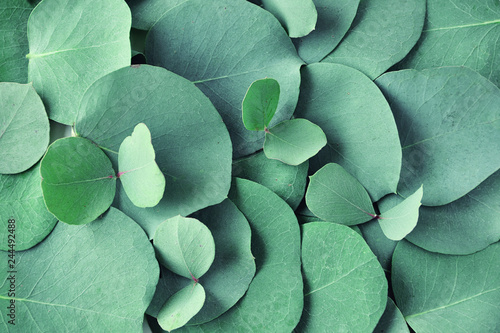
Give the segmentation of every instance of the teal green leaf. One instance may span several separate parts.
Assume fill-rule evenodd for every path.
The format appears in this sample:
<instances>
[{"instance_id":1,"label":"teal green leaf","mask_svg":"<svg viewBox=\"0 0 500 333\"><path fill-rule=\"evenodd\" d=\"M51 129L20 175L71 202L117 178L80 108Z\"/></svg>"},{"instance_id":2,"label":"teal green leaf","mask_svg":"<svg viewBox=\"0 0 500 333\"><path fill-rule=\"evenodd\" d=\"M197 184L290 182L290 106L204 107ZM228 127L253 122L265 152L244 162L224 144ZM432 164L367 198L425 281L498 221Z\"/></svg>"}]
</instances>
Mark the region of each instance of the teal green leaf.
<instances>
[{"instance_id":1,"label":"teal green leaf","mask_svg":"<svg viewBox=\"0 0 500 333\"><path fill-rule=\"evenodd\" d=\"M278 82L271 78L267 78L254 81L248 89L242 103L242 116L244 125L246 129L254 131L262 131L267 128L275 113L279 103L280 87Z\"/></svg>"},{"instance_id":2,"label":"teal green leaf","mask_svg":"<svg viewBox=\"0 0 500 333\"><path fill-rule=\"evenodd\" d=\"M282 161L284 163L295 166L303 163L315 155L326 145L327 141L325 134L319 126L306 119L293 119L282 122L266 131L265 140L263 149L265 154L268 158Z\"/></svg>"},{"instance_id":3,"label":"teal green leaf","mask_svg":"<svg viewBox=\"0 0 500 333\"><path fill-rule=\"evenodd\" d=\"M0 237L3 241L0 244L0 250L7 251L9 248L8 238L15 238L15 251L21 251L33 247L44 239L56 225L57 220L52 214L48 212L43 199L42 190L40 184L41 180L38 163L30 169L22 173L14 175L0 175L0 199L0 221L2 221L2 227L0 230ZM15 232L11 232L14 236L8 236L10 233L7 227L7 222L10 218L15 220Z\"/></svg>"},{"instance_id":4,"label":"teal green leaf","mask_svg":"<svg viewBox=\"0 0 500 333\"><path fill-rule=\"evenodd\" d=\"M150 30L154 25L158 21L170 10L174 7L189 0L126 0L126 1L130 8L132 15L132 26L137 29L146 30Z\"/></svg>"},{"instance_id":5,"label":"teal green leaf","mask_svg":"<svg viewBox=\"0 0 500 333\"><path fill-rule=\"evenodd\" d=\"M372 203L368 194L361 184L340 165L333 163L329 163L312 175L307 189L305 198L307 207L317 216L325 221L333 222L346 225L354 225L366 222L375 217L376 217Z\"/></svg>"},{"instance_id":6,"label":"teal green leaf","mask_svg":"<svg viewBox=\"0 0 500 333\"><path fill-rule=\"evenodd\" d=\"M450 254L464 255L473 253L483 249L489 245L500 240L500 171L499 170L473 190L461 198L449 204L436 207L421 206L419 221L415 229L407 236L407 240L429 251Z\"/></svg>"},{"instance_id":7,"label":"teal green leaf","mask_svg":"<svg viewBox=\"0 0 500 333\"><path fill-rule=\"evenodd\" d=\"M300 322L297 328L299 332L348 332L371 333L382 315L386 306L388 285L384 272L376 258L361 236L355 231L345 226L333 223L313 222L302 225L302 257L304 280L304 311Z\"/></svg>"},{"instance_id":8,"label":"teal green leaf","mask_svg":"<svg viewBox=\"0 0 500 333\"><path fill-rule=\"evenodd\" d=\"M359 225L362 235L372 251L376 256L385 272L390 274L392 257L395 248L398 242L387 238L383 232L377 219L374 219L370 221Z\"/></svg>"},{"instance_id":9,"label":"teal green leaf","mask_svg":"<svg viewBox=\"0 0 500 333\"><path fill-rule=\"evenodd\" d=\"M195 283L185 287L176 293L167 300L158 314L158 322L162 329L169 331L179 328L183 326L200 311L204 304L206 296L203 286L199 283Z\"/></svg>"},{"instance_id":10,"label":"teal green leaf","mask_svg":"<svg viewBox=\"0 0 500 333\"><path fill-rule=\"evenodd\" d=\"M0 87L0 135L0 173L15 174L26 170L38 162L45 152L49 143L49 134L50 130L49 121L43 104L40 98L31 84L24 84L1 82Z\"/></svg>"},{"instance_id":11,"label":"teal green leaf","mask_svg":"<svg viewBox=\"0 0 500 333\"><path fill-rule=\"evenodd\" d=\"M297 166L292 166L277 160L268 159L262 151L248 157L242 158L233 162L233 176L251 180L265 186L270 189L288 203L293 210L295 210L304 197L306 187L308 167L309 163L307 161Z\"/></svg>"},{"instance_id":12,"label":"teal green leaf","mask_svg":"<svg viewBox=\"0 0 500 333\"><path fill-rule=\"evenodd\" d=\"M384 204L385 200L391 201L392 200L391 196L383 198L379 205L381 213L378 220L383 231L387 238L397 241L406 237L415 227L419 218L419 209L421 205L421 201L423 194L423 185L417 191L400 202L393 207L385 211Z\"/></svg>"},{"instance_id":13,"label":"teal green leaf","mask_svg":"<svg viewBox=\"0 0 500 333\"><path fill-rule=\"evenodd\" d=\"M426 10L426 0L366 0L360 2L357 14L349 30L335 50L322 61L343 64L357 69L372 79L376 78L405 57L418 41L423 28Z\"/></svg>"},{"instance_id":14,"label":"teal green leaf","mask_svg":"<svg viewBox=\"0 0 500 333\"><path fill-rule=\"evenodd\" d=\"M274 15L281 23L287 31L289 36L293 38L306 36L315 29L318 15L315 5L312 0L262 0L263 7Z\"/></svg>"},{"instance_id":15,"label":"teal green leaf","mask_svg":"<svg viewBox=\"0 0 500 333\"><path fill-rule=\"evenodd\" d=\"M410 333L408 326L401 312L397 307L392 299L388 298L386 307L385 311L375 329L372 333Z\"/></svg>"},{"instance_id":16,"label":"teal green leaf","mask_svg":"<svg viewBox=\"0 0 500 333\"><path fill-rule=\"evenodd\" d=\"M401 241L394 252L392 268L392 283L396 303L410 326L415 332L498 332L500 323L498 319L500 315L498 304L500 300L500 243L496 243L477 253L465 256L453 256L428 252L406 241Z\"/></svg>"},{"instance_id":17,"label":"teal green leaf","mask_svg":"<svg viewBox=\"0 0 500 333\"><path fill-rule=\"evenodd\" d=\"M79 1L67 0L53 0L51 1L42 1L32 12L28 21L29 54L25 57L29 58L29 66L28 77L42 98L46 106L50 119L66 124L71 125L75 122L77 106L88 87L96 80L106 74L125 66L130 65L131 53L130 40L131 16L129 8L123 0L83 0Z\"/></svg>"},{"instance_id":18,"label":"teal green leaf","mask_svg":"<svg viewBox=\"0 0 500 333\"><path fill-rule=\"evenodd\" d=\"M299 90L301 60L298 56L292 42L274 16L262 8L243 0L190 0L172 8L151 28L146 41L146 56L149 63L164 67L190 80L208 96L221 115L230 133L234 149L234 156L239 157L253 153L262 148L265 133L249 131L245 128L241 120L241 109L242 101L250 84L256 80L266 77L274 78L280 85L280 99L277 111L270 126L290 118L296 106Z\"/></svg>"},{"instance_id":19,"label":"teal green leaf","mask_svg":"<svg viewBox=\"0 0 500 333\"><path fill-rule=\"evenodd\" d=\"M226 128L219 115L208 98L191 83L185 79L162 68L145 65L121 69L101 78L92 85L82 99L75 128L78 135L88 138L103 148L115 167L118 167L117 154L122 141L130 134L138 123L145 123L150 131L156 156L156 162L166 179L166 191L160 203L153 208L138 208L128 198L120 184L118 184L117 197L114 204L141 225L151 238L157 226L166 219L178 215L186 216L205 207L219 203L225 199L230 188L232 155L231 142Z\"/></svg>"},{"instance_id":20,"label":"teal green leaf","mask_svg":"<svg viewBox=\"0 0 500 333\"><path fill-rule=\"evenodd\" d=\"M124 190L131 201L138 207L152 207L156 206L163 196L165 189L165 178L155 161L155 152L151 140L151 134L145 123L140 123L135 127L131 136L126 137L120 146L118 155L119 177Z\"/></svg>"},{"instance_id":21,"label":"teal green leaf","mask_svg":"<svg viewBox=\"0 0 500 333\"><path fill-rule=\"evenodd\" d=\"M318 16L315 30L306 36L299 39L293 40L299 55L306 63L311 63L318 62L331 52L340 42L350 27L355 17L360 0L337 1L325 0L314 0Z\"/></svg>"},{"instance_id":22,"label":"teal green leaf","mask_svg":"<svg viewBox=\"0 0 500 333\"><path fill-rule=\"evenodd\" d=\"M2 46L0 49L0 81L11 82L26 83L28 79L28 61L25 56L28 52L27 26L28 18L34 6L28 0L2 0L0 4L0 39L2 42Z\"/></svg>"},{"instance_id":23,"label":"teal green leaf","mask_svg":"<svg viewBox=\"0 0 500 333\"><path fill-rule=\"evenodd\" d=\"M110 161L104 153L89 140L78 137L68 137L56 141L50 145L40 165L41 182L44 200L49 211L60 221L70 224L85 224L91 222L108 209L114 199L116 188L116 177Z\"/></svg>"},{"instance_id":24,"label":"teal green leaf","mask_svg":"<svg viewBox=\"0 0 500 333\"><path fill-rule=\"evenodd\" d=\"M153 241L159 261L167 268L175 273L185 277L193 279L195 282L208 271L214 260L215 256L215 245L214 240L210 231L205 225L196 219L178 216L168 219L159 225L153 237Z\"/></svg>"},{"instance_id":25,"label":"teal green leaf","mask_svg":"<svg viewBox=\"0 0 500 333\"><path fill-rule=\"evenodd\" d=\"M141 332L145 310L153 295L155 286L158 280L159 270L153 248L145 234L135 222L118 210L111 208L103 217L85 226L75 226L59 223L45 240L37 246L25 251L16 253L16 287L15 296L16 316L15 327L7 323L8 317L0 315L0 326L3 332L79 332L86 331ZM0 273L0 307L6 309L12 298L8 297L10 283L8 270L2 269ZM0 252L2 262L7 263L8 252Z\"/></svg>"},{"instance_id":26,"label":"teal green leaf","mask_svg":"<svg viewBox=\"0 0 500 333\"><path fill-rule=\"evenodd\" d=\"M340 164L351 174L359 180L367 190L374 202L389 193L395 193L400 176L401 162L401 149L396 124L389 105L381 92L371 80L357 70L338 64L320 64L307 65L302 71L303 77L300 97L295 116L307 119L320 126L326 134L328 143L324 149L310 161L311 169L315 172L327 163L334 162Z\"/></svg>"},{"instance_id":27,"label":"teal green leaf","mask_svg":"<svg viewBox=\"0 0 500 333\"><path fill-rule=\"evenodd\" d=\"M472 0L427 0L427 15L422 35L416 46L402 62L398 64L398 68L410 68L421 69L444 66L464 66L474 69L500 87L500 60L498 56L500 49L499 37L500 33L500 3L496 1Z\"/></svg>"},{"instance_id":28,"label":"teal green leaf","mask_svg":"<svg viewBox=\"0 0 500 333\"><path fill-rule=\"evenodd\" d=\"M387 73L375 81L390 103L398 127L403 153L403 161L398 193L406 198L423 184L425 191L422 201L423 205L432 206L445 205L463 196L500 168L500 133L499 129L500 119L500 89L476 72L465 67L444 67L419 71L409 70Z\"/></svg>"}]
</instances>

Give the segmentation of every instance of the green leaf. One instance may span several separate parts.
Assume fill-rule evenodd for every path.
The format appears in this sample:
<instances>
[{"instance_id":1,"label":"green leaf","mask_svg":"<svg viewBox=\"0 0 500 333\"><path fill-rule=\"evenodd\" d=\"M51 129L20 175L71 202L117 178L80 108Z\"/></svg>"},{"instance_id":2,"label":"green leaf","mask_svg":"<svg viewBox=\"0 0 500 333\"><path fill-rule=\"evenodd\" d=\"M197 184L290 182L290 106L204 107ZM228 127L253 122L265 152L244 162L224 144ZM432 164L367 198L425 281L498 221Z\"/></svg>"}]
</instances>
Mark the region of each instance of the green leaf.
<instances>
[{"instance_id":1,"label":"green leaf","mask_svg":"<svg viewBox=\"0 0 500 333\"><path fill-rule=\"evenodd\" d=\"M2 228L0 228L0 238L5 241L0 242L0 250L6 251L10 249L8 240L14 235L15 241L15 251L21 251L33 247L44 239L49 234L56 224L57 220L52 214L48 212L44 202L40 182L41 181L38 163L30 169L22 173L15 175L0 175L0 209L0 221L2 221ZM10 233L7 223L9 219L15 220L15 230L10 237Z\"/></svg>"},{"instance_id":2,"label":"green leaf","mask_svg":"<svg viewBox=\"0 0 500 333\"><path fill-rule=\"evenodd\" d=\"M91 222L108 209L114 199L116 188L116 177L110 161L104 153L89 140L78 137L68 137L56 141L50 145L40 165L40 171L42 179L42 190L45 203L49 211L60 221L70 224L85 224Z\"/></svg>"},{"instance_id":3,"label":"green leaf","mask_svg":"<svg viewBox=\"0 0 500 333\"><path fill-rule=\"evenodd\" d=\"M0 82L0 130L0 154L2 157L0 160L0 173L12 174L21 172L26 170L38 162L45 152L49 143L49 133L50 129L49 122L43 103L31 84L20 84L16 83Z\"/></svg>"},{"instance_id":4,"label":"green leaf","mask_svg":"<svg viewBox=\"0 0 500 333\"><path fill-rule=\"evenodd\" d=\"M297 166L292 166L277 160L268 159L262 151L248 157L242 158L233 162L233 176L251 180L265 186L270 189L288 203L293 210L295 210L304 197L307 179L308 166L309 164L307 161Z\"/></svg>"},{"instance_id":5,"label":"green leaf","mask_svg":"<svg viewBox=\"0 0 500 333\"><path fill-rule=\"evenodd\" d=\"M168 299L158 314L158 322L163 329L169 331L182 327L193 317L200 311L204 304L206 295L205 296L205 291L201 284L196 283L193 285L188 285Z\"/></svg>"},{"instance_id":6,"label":"green leaf","mask_svg":"<svg viewBox=\"0 0 500 333\"><path fill-rule=\"evenodd\" d=\"M263 7L274 15L281 23L287 31L289 36L293 38L306 36L315 29L316 23L318 18L318 14L315 5L312 0L262 0Z\"/></svg>"},{"instance_id":7,"label":"green leaf","mask_svg":"<svg viewBox=\"0 0 500 333\"><path fill-rule=\"evenodd\" d=\"M8 297L11 274L5 269L0 270L0 307L5 310L11 303L11 299L15 300L16 313L15 326L7 324L8 316L0 315L0 327L5 328L3 332L74 332L107 330L113 332L141 332L144 312L153 295L155 286L158 280L159 270L154 251L145 234L136 223L118 210L111 208L103 218L84 226L75 226L59 223L43 242L29 250L16 253L15 296ZM8 252L0 252L2 262L7 263Z\"/></svg>"},{"instance_id":8,"label":"green leaf","mask_svg":"<svg viewBox=\"0 0 500 333\"><path fill-rule=\"evenodd\" d=\"M493 244L484 250L467 256L453 256L428 252L405 241L401 241L394 252L392 270L392 283L396 302L409 325L417 332L498 332L498 320L500 313L498 305L500 298L500 243Z\"/></svg>"},{"instance_id":9,"label":"green leaf","mask_svg":"<svg viewBox=\"0 0 500 333\"><path fill-rule=\"evenodd\" d=\"M124 190L131 201L138 207L153 207L157 205L163 196L165 189L165 178L155 161L155 151L151 142L151 135L148 128L144 123L140 123L135 127L131 136L126 137L120 146L118 155L119 177Z\"/></svg>"},{"instance_id":10,"label":"green leaf","mask_svg":"<svg viewBox=\"0 0 500 333\"><path fill-rule=\"evenodd\" d=\"M386 201L390 202L393 201L392 196L384 197L380 203L379 201L379 208L381 212L380 217L378 220L383 231L387 238L397 241L406 237L415 227L419 218L419 209L421 205L421 201L423 194L423 185L417 191L391 208L386 210ZM392 195L396 198L396 202L398 202L396 195Z\"/></svg>"},{"instance_id":11,"label":"green leaf","mask_svg":"<svg viewBox=\"0 0 500 333\"><path fill-rule=\"evenodd\" d=\"M373 220L359 225L362 235L372 251L376 256L385 272L390 274L392 256L395 248L398 242L391 240L385 236L383 232L377 219L373 219Z\"/></svg>"},{"instance_id":12,"label":"green leaf","mask_svg":"<svg viewBox=\"0 0 500 333\"><path fill-rule=\"evenodd\" d=\"M463 196L500 168L500 133L498 129L500 117L500 89L473 70L462 67L444 67L419 71L407 70L385 74L375 81L383 92L391 105L399 131L403 152L403 160L401 178L397 191L405 198L423 184L425 191L422 201L422 205L435 206L447 204Z\"/></svg>"},{"instance_id":13,"label":"green leaf","mask_svg":"<svg viewBox=\"0 0 500 333\"><path fill-rule=\"evenodd\" d=\"M361 1L355 18L349 30L335 50L322 61L342 64L358 69L372 79L376 78L405 57L418 41L423 28L426 9L426 0L366 0Z\"/></svg>"},{"instance_id":14,"label":"green leaf","mask_svg":"<svg viewBox=\"0 0 500 333\"><path fill-rule=\"evenodd\" d=\"M382 315L387 301L387 281L383 270L368 246L360 235L348 227L333 223L313 222L302 225L302 257L304 281L305 304L303 314L297 330L303 332L337 332L346 331L371 333Z\"/></svg>"},{"instance_id":15,"label":"green leaf","mask_svg":"<svg viewBox=\"0 0 500 333\"><path fill-rule=\"evenodd\" d=\"M377 325L373 333L410 333L409 329L403 316L401 312L397 307L392 299L388 298L386 307L385 311Z\"/></svg>"},{"instance_id":16,"label":"green leaf","mask_svg":"<svg viewBox=\"0 0 500 333\"><path fill-rule=\"evenodd\" d=\"M2 46L0 49L0 81L16 82L21 83L26 83L28 78L28 61L25 56L28 52L27 26L28 18L34 6L29 1L23 0L2 0L0 4L0 39L2 42Z\"/></svg>"},{"instance_id":17,"label":"green leaf","mask_svg":"<svg viewBox=\"0 0 500 333\"><path fill-rule=\"evenodd\" d=\"M267 157L271 159L276 159L290 165L298 165L303 163L315 155L326 145L327 141L325 134L320 127L305 119L293 119L282 122L266 131L264 146L264 152Z\"/></svg>"},{"instance_id":18,"label":"green leaf","mask_svg":"<svg viewBox=\"0 0 500 333\"><path fill-rule=\"evenodd\" d=\"M151 64L162 66L186 78L196 84L210 99L221 115L230 133L234 149L234 156L238 157L250 154L262 148L264 133L249 131L245 128L241 120L241 109L242 101L251 83L264 77L274 78L280 85L280 101L271 126L290 118L296 106L300 82L300 67L302 63L291 41L277 20L267 11L244 0L190 0L172 8L156 23L147 36L146 45L146 57Z\"/></svg>"},{"instance_id":19,"label":"green leaf","mask_svg":"<svg viewBox=\"0 0 500 333\"><path fill-rule=\"evenodd\" d=\"M77 106L87 88L96 80L106 74L125 66L130 65L131 51L129 36L131 24L131 16L129 8L123 0L83 0L79 1L67 0L54 0L50 1L42 1L33 11L28 21L29 54L25 57L29 58L29 79L41 96L47 108L49 116L53 120L70 125L74 123L76 116Z\"/></svg>"},{"instance_id":20,"label":"green leaf","mask_svg":"<svg viewBox=\"0 0 500 333\"><path fill-rule=\"evenodd\" d=\"M390 108L382 93L372 81L357 70L339 64L313 64L305 67L302 71L303 77L300 96L295 117L305 118L320 126L326 134L328 143L310 162L313 173L327 163L334 162L339 164L360 181L367 190L374 202L387 194L396 192L397 185L399 180L401 164L401 149L396 124Z\"/></svg>"},{"instance_id":21,"label":"green leaf","mask_svg":"<svg viewBox=\"0 0 500 333\"><path fill-rule=\"evenodd\" d=\"M267 128L275 113L278 106L280 91L280 87L278 82L271 78L267 78L254 81L248 89L242 103L242 116L244 125L246 129L254 131L262 131Z\"/></svg>"},{"instance_id":22,"label":"green leaf","mask_svg":"<svg viewBox=\"0 0 500 333\"><path fill-rule=\"evenodd\" d=\"M205 225L196 219L177 216L165 221L158 226L153 238L153 242L160 262L167 268L175 273L185 277L193 279L195 282L208 271L214 260L215 254L215 245L214 240L210 231Z\"/></svg>"},{"instance_id":23,"label":"green leaf","mask_svg":"<svg viewBox=\"0 0 500 333\"><path fill-rule=\"evenodd\" d=\"M311 63L318 62L331 52L340 42L350 27L355 17L360 0L335 1L327 0L314 0L318 16L316 27L310 34L299 39L293 40L299 55L306 63Z\"/></svg>"},{"instance_id":24,"label":"green leaf","mask_svg":"<svg viewBox=\"0 0 500 333\"><path fill-rule=\"evenodd\" d=\"M369 221L376 216L372 203L368 194L361 184L340 165L333 163L329 163L312 175L308 186L305 198L307 206L315 215L326 221L347 225L354 225Z\"/></svg>"},{"instance_id":25,"label":"green leaf","mask_svg":"<svg viewBox=\"0 0 500 333\"><path fill-rule=\"evenodd\" d=\"M141 225L151 238L157 226L166 219L178 215L186 216L198 210L223 201L227 196L231 181L231 170L232 154L230 138L220 116L208 99L190 82L162 68L145 65L121 69L101 78L92 85L82 99L75 128L78 135L88 138L104 149L116 169L119 148L122 142L138 123L144 122L151 132L152 143L155 148L156 162L166 179L166 192L158 205L153 208L138 208L128 198L120 184L118 184L118 194L114 204Z\"/></svg>"},{"instance_id":26,"label":"green leaf","mask_svg":"<svg viewBox=\"0 0 500 333\"><path fill-rule=\"evenodd\" d=\"M500 4L496 1L470 0L427 0L427 15L423 32L416 46L409 54L397 67L421 69L443 66L464 66L474 69L500 87L499 57L500 49L499 37L500 33Z\"/></svg>"},{"instance_id":27,"label":"green leaf","mask_svg":"<svg viewBox=\"0 0 500 333\"><path fill-rule=\"evenodd\" d=\"M132 26L137 29L146 30L150 30L154 25L158 21L170 10L176 6L189 0L125 0L129 6L132 13Z\"/></svg>"}]
</instances>

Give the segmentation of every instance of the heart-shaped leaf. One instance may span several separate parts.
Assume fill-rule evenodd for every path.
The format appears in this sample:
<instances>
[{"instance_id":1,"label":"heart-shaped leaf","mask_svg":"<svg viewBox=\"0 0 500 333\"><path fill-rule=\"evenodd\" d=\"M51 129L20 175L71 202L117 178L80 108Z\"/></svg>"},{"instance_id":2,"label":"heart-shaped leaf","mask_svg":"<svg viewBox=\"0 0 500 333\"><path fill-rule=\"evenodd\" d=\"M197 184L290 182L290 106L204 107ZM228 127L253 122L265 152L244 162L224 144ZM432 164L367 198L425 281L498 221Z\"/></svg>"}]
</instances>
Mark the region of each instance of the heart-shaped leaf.
<instances>
[{"instance_id":1,"label":"heart-shaped leaf","mask_svg":"<svg viewBox=\"0 0 500 333\"><path fill-rule=\"evenodd\" d=\"M108 209L114 199L116 188L116 177L110 161L101 149L85 138L77 137L68 137L56 141L50 145L40 165L40 171L42 179L42 190L45 203L49 211L60 221L70 224L85 224L91 222Z\"/></svg>"},{"instance_id":2,"label":"heart-shaped leaf","mask_svg":"<svg viewBox=\"0 0 500 333\"><path fill-rule=\"evenodd\" d=\"M263 131L268 127L276 111L279 102L280 88L279 84L276 80L269 78L257 80L252 83L248 89L242 103L242 116L244 125L248 130L257 131Z\"/></svg>"},{"instance_id":3,"label":"heart-shaped leaf","mask_svg":"<svg viewBox=\"0 0 500 333\"><path fill-rule=\"evenodd\" d=\"M289 36L293 38L306 36L315 29L318 15L315 5L312 0L262 0L262 3L265 9L271 12L281 23L287 31Z\"/></svg>"}]
</instances>

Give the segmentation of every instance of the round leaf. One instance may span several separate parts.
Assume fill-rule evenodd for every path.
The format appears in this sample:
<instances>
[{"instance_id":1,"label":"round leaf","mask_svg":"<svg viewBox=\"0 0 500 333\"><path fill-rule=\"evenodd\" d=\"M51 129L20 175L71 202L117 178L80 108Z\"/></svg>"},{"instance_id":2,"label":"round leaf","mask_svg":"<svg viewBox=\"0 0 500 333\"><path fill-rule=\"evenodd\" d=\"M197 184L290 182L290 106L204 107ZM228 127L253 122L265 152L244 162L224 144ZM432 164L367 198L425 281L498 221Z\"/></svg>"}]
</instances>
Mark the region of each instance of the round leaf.
<instances>
[{"instance_id":1,"label":"round leaf","mask_svg":"<svg viewBox=\"0 0 500 333\"><path fill-rule=\"evenodd\" d=\"M372 203L368 194L361 184L343 168L339 165L334 163L329 163L315 173L314 175L310 176L310 181L305 198L307 206L315 215L326 221L347 225L354 225L366 222L375 217L375 213Z\"/></svg>"},{"instance_id":2,"label":"round leaf","mask_svg":"<svg viewBox=\"0 0 500 333\"><path fill-rule=\"evenodd\" d=\"M385 311L375 329L372 333L410 333L409 329L403 316L401 312L397 307L391 298L388 298L386 307Z\"/></svg>"},{"instance_id":3,"label":"round leaf","mask_svg":"<svg viewBox=\"0 0 500 333\"><path fill-rule=\"evenodd\" d=\"M131 49L129 37L131 24L131 16L129 8L123 0L82 0L78 1L68 0L42 1L33 11L28 21L29 59L29 79L40 94L48 110L49 116L53 120L70 125L74 123L77 109L74 104L79 102L87 88L96 80L102 76L115 70L130 64Z\"/></svg>"},{"instance_id":4,"label":"round leaf","mask_svg":"<svg viewBox=\"0 0 500 333\"><path fill-rule=\"evenodd\" d=\"M317 332L321 331L336 332L346 331L371 333L377 324L384 311L387 300L387 281L383 270L368 246L360 235L348 227L333 223L313 222L302 225L302 259L304 279L304 311L297 331L304 332Z\"/></svg>"},{"instance_id":5,"label":"round leaf","mask_svg":"<svg viewBox=\"0 0 500 333\"><path fill-rule=\"evenodd\" d=\"M265 9L274 14L288 32L289 37L302 37L307 35L315 29L318 16L315 5L312 0L262 0L262 3Z\"/></svg>"},{"instance_id":6,"label":"round leaf","mask_svg":"<svg viewBox=\"0 0 500 333\"><path fill-rule=\"evenodd\" d=\"M177 274L192 279L196 282L202 275L206 273L214 261L215 253L215 245L214 240L210 231L205 225L196 219L177 216L165 221L158 226L153 238L154 245L160 262L167 268Z\"/></svg>"},{"instance_id":7,"label":"round leaf","mask_svg":"<svg viewBox=\"0 0 500 333\"><path fill-rule=\"evenodd\" d=\"M278 106L280 91L279 83L275 80L270 78L256 80L250 85L242 103L242 115L244 126L249 130L258 131L262 131L267 128L275 113Z\"/></svg>"},{"instance_id":8,"label":"round leaf","mask_svg":"<svg viewBox=\"0 0 500 333\"><path fill-rule=\"evenodd\" d=\"M409 70L387 73L375 81L383 92L391 105L399 131L403 152L403 160L400 183L398 187L398 193L405 197L411 194L423 184L425 191L421 204L435 206L447 204L463 196L500 168L500 132L498 128L500 117L500 89L485 78L470 69L462 67L444 67L419 71Z\"/></svg>"},{"instance_id":9,"label":"round leaf","mask_svg":"<svg viewBox=\"0 0 500 333\"><path fill-rule=\"evenodd\" d=\"M0 154L2 157L0 160L0 173L12 174L21 172L27 170L43 157L49 143L49 135L50 127L43 103L31 84L23 84L0 82L0 116Z\"/></svg>"},{"instance_id":10,"label":"round leaf","mask_svg":"<svg viewBox=\"0 0 500 333\"><path fill-rule=\"evenodd\" d=\"M40 165L40 171L42 179L42 188L44 200L48 209L60 221L70 224L85 224L94 220L109 208L115 195L116 183L115 173L107 156L89 140L78 137L69 137L55 141L49 148Z\"/></svg>"}]
</instances>

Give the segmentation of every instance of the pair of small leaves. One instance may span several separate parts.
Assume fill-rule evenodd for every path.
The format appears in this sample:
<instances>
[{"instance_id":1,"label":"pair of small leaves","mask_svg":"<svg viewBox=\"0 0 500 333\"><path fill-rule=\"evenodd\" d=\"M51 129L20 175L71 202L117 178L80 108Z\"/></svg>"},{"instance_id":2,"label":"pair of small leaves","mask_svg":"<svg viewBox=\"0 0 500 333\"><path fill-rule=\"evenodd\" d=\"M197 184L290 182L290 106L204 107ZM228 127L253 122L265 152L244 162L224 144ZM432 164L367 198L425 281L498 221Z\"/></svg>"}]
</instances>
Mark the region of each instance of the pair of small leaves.
<instances>
[{"instance_id":1,"label":"pair of small leaves","mask_svg":"<svg viewBox=\"0 0 500 333\"><path fill-rule=\"evenodd\" d=\"M275 79L267 78L252 83L248 90L242 103L242 115L244 126L248 129L254 131L265 131L264 154L271 159L276 159L290 165L298 165L306 161L326 145L326 137L320 127L305 119L298 119L286 120L269 129L267 129L276 111L279 100L280 90L279 84Z\"/></svg>"}]
</instances>

